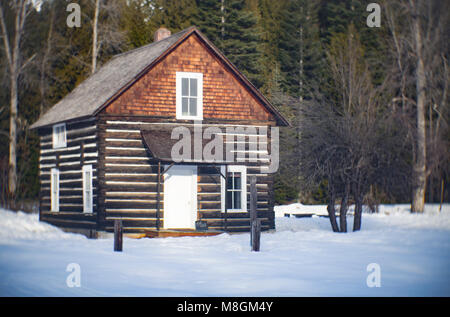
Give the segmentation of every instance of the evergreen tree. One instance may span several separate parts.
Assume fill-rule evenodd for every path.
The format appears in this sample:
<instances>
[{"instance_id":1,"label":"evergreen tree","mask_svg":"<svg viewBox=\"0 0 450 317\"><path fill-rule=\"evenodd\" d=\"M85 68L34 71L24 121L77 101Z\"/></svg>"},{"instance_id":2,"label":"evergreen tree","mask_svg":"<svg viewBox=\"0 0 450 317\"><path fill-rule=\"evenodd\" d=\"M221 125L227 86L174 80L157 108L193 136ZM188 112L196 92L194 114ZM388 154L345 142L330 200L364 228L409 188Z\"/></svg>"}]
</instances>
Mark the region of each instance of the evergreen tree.
<instances>
[{"instance_id":1,"label":"evergreen tree","mask_svg":"<svg viewBox=\"0 0 450 317\"><path fill-rule=\"evenodd\" d=\"M262 81L259 76L261 72L260 57L261 59L261 32L258 24L257 15L248 8L245 0L227 0L222 2L218 1L198 1L198 11L194 20L195 23L199 28L225 55L256 87L261 87Z\"/></svg>"},{"instance_id":2,"label":"evergreen tree","mask_svg":"<svg viewBox=\"0 0 450 317\"><path fill-rule=\"evenodd\" d=\"M194 17L197 12L196 0L179 0L175 1L171 0L155 0L155 13L151 21L151 22L155 28L155 30L163 26L167 28L174 33L178 31L182 30L192 25Z\"/></svg>"},{"instance_id":3,"label":"evergreen tree","mask_svg":"<svg viewBox=\"0 0 450 317\"><path fill-rule=\"evenodd\" d=\"M223 13L222 6L222 2L219 0L197 0L197 11L193 18L193 22L206 37L213 43L219 47L222 41L222 36L221 32L223 24L222 21Z\"/></svg>"},{"instance_id":4,"label":"evergreen tree","mask_svg":"<svg viewBox=\"0 0 450 317\"><path fill-rule=\"evenodd\" d=\"M282 87L285 91L292 95L301 99L306 99L311 91L319 86L319 81L323 72L323 51L321 47L319 36L319 28L317 16L318 1L296 0L288 0L282 11L282 15L281 30L279 44L279 59L283 76Z\"/></svg>"}]
</instances>

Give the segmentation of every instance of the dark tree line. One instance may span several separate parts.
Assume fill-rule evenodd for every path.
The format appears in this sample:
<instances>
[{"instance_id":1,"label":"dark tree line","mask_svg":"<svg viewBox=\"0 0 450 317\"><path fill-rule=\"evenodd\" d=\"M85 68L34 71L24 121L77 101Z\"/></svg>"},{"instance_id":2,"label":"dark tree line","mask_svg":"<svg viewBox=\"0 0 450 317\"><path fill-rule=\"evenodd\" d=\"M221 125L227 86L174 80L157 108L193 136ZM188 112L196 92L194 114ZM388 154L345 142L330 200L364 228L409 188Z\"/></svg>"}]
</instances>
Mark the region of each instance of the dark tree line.
<instances>
[{"instance_id":1,"label":"dark tree line","mask_svg":"<svg viewBox=\"0 0 450 317\"><path fill-rule=\"evenodd\" d=\"M449 165L448 48L449 10L447 2L418 0L381 1L381 28L368 28L366 2L351 0L179 0L42 0L39 11L27 0L16 1L6 0L1 2L2 22L0 61L2 88L0 92L0 179L2 202L36 198L38 191L38 137L27 127L44 112L115 54L150 43L157 28L164 25L174 33L194 24L279 108L293 125L281 130L280 167L275 184L277 204L299 200L305 203L328 203L333 231L346 231L345 215L350 205L355 205L354 229L360 228L362 205L375 207L380 202L412 202L414 211L421 211L421 198L433 203L448 198ZM68 3L78 2L82 12L80 28L69 28L66 23Z\"/></svg>"}]
</instances>

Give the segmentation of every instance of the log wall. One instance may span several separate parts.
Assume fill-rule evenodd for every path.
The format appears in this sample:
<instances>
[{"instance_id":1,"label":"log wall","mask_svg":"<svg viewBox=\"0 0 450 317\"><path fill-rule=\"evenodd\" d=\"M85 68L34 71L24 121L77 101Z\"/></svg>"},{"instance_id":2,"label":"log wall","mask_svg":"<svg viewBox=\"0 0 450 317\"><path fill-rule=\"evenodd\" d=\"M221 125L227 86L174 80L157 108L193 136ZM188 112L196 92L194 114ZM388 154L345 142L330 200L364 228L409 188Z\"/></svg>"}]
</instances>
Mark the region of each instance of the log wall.
<instances>
[{"instance_id":1,"label":"log wall","mask_svg":"<svg viewBox=\"0 0 450 317\"><path fill-rule=\"evenodd\" d=\"M99 182L100 188L99 211L99 227L107 231L113 231L113 223L115 219L122 219L125 232L142 232L149 229L155 229L158 221L157 210L157 180L158 170L157 163L151 158L144 145L140 133L141 129L150 128L160 123L144 118L101 115L98 122L99 146ZM226 214L221 211L221 184L219 171L213 166L200 165L198 169L198 219L206 220L210 229L233 231L248 231L250 227L249 212L241 213L230 212ZM261 163L255 163L255 165L247 168L247 192L249 196L249 177L257 176L258 200L258 215L262 220L263 229L274 228L273 197L273 183L272 176L261 172ZM162 229L164 218L164 186L161 180L159 221ZM250 197L246 199L249 204Z\"/></svg>"},{"instance_id":2,"label":"log wall","mask_svg":"<svg viewBox=\"0 0 450 317\"><path fill-rule=\"evenodd\" d=\"M161 176L160 211L157 216L157 188L158 166L146 149L140 133L141 129L149 128L161 123L148 118L101 115L95 120L80 121L66 124L67 144L66 148L52 149L52 128L40 129L41 152L40 163L40 219L60 227L95 230L113 232L115 219L122 219L125 233L136 233L156 229L158 220L160 229L164 224L164 191L163 176ZM208 165L198 165L197 185L198 196L197 219L207 221L209 229L233 232L246 231L250 229L249 212L222 212L221 199L221 185L220 166ZM274 228L273 195L273 180L271 175L263 172L264 160L247 167L247 210L249 210L250 194L250 176L256 176L258 196L257 212L264 230ZM91 164L93 168L93 213L83 213L82 168L84 164ZM60 172L60 212L51 212L50 187L50 170L56 167Z\"/></svg>"},{"instance_id":3,"label":"log wall","mask_svg":"<svg viewBox=\"0 0 450 317\"><path fill-rule=\"evenodd\" d=\"M39 129L40 141L40 157L39 166L40 192L40 220L45 221L60 227L95 230L97 226L96 214L98 205L97 203L98 193L98 167L97 128L95 119L93 118L88 120L66 123L66 131L67 147L53 149L52 136L52 127L43 128ZM83 165L92 165L93 177L93 213L83 213L83 198L82 169ZM58 168L60 177L59 208L58 212L51 212L50 181L51 168Z\"/></svg>"}]
</instances>

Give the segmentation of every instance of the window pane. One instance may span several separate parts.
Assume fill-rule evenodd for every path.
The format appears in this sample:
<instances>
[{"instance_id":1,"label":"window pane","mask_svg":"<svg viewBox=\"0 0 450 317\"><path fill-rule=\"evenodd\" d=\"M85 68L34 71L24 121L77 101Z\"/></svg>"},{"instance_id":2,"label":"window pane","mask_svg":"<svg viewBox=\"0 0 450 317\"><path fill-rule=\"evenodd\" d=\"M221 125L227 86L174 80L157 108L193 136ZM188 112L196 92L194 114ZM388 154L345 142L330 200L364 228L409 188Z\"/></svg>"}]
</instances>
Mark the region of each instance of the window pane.
<instances>
[{"instance_id":1,"label":"window pane","mask_svg":"<svg viewBox=\"0 0 450 317\"><path fill-rule=\"evenodd\" d=\"M234 189L241 189L241 177L240 173L234 173Z\"/></svg>"},{"instance_id":2,"label":"window pane","mask_svg":"<svg viewBox=\"0 0 450 317\"><path fill-rule=\"evenodd\" d=\"M91 198L90 191L87 191L86 194L86 206L89 211L91 208L91 204L92 200Z\"/></svg>"},{"instance_id":3,"label":"window pane","mask_svg":"<svg viewBox=\"0 0 450 317\"><path fill-rule=\"evenodd\" d=\"M233 209L241 209L241 192L239 191L235 191L233 197L234 195L233 204Z\"/></svg>"},{"instance_id":4,"label":"window pane","mask_svg":"<svg viewBox=\"0 0 450 317\"><path fill-rule=\"evenodd\" d=\"M233 175L232 173L228 173L227 182L227 190L232 189L232 175Z\"/></svg>"},{"instance_id":5,"label":"window pane","mask_svg":"<svg viewBox=\"0 0 450 317\"><path fill-rule=\"evenodd\" d=\"M196 116L197 114L197 99L195 98L189 98L190 102L190 108L189 115L192 116Z\"/></svg>"},{"instance_id":6,"label":"window pane","mask_svg":"<svg viewBox=\"0 0 450 317\"><path fill-rule=\"evenodd\" d=\"M52 175L53 180L52 187L54 193L57 193L57 175L55 174Z\"/></svg>"},{"instance_id":7,"label":"window pane","mask_svg":"<svg viewBox=\"0 0 450 317\"><path fill-rule=\"evenodd\" d=\"M182 78L182 96L189 96L189 79L187 78Z\"/></svg>"},{"instance_id":8,"label":"window pane","mask_svg":"<svg viewBox=\"0 0 450 317\"><path fill-rule=\"evenodd\" d=\"M90 190L91 186L91 180L90 173L91 172L87 171L85 173L85 186L86 190Z\"/></svg>"},{"instance_id":9,"label":"window pane","mask_svg":"<svg viewBox=\"0 0 450 317\"><path fill-rule=\"evenodd\" d=\"M226 207L227 205L229 209L233 209L232 202L232 198L233 192L229 191L227 191L226 194Z\"/></svg>"},{"instance_id":10,"label":"window pane","mask_svg":"<svg viewBox=\"0 0 450 317\"><path fill-rule=\"evenodd\" d=\"M182 98L182 115L189 115L188 105L189 99L190 98Z\"/></svg>"},{"instance_id":11,"label":"window pane","mask_svg":"<svg viewBox=\"0 0 450 317\"><path fill-rule=\"evenodd\" d=\"M190 96L197 96L197 79L193 78L191 78L190 81Z\"/></svg>"}]
</instances>

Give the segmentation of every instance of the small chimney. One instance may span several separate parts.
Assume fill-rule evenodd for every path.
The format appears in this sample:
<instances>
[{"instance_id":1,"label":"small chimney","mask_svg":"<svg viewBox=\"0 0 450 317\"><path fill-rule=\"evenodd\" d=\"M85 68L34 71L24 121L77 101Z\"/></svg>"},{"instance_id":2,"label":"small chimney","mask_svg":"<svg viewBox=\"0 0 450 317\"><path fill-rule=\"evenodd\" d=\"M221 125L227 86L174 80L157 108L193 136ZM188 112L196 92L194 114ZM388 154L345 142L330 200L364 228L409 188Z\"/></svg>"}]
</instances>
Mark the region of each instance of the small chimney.
<instances>
[{"instance_id":1,"label":"small chimney","mask_svg":"<svg viewBox=\"0 0 450 317\"><path fill-rule=\"evenodd\" d=\"M156 42L166 38L170 36L171 34L171 32L167 29L163 27L160 27L154 34L154 42Z\"/></svg>"}]
</instances>

